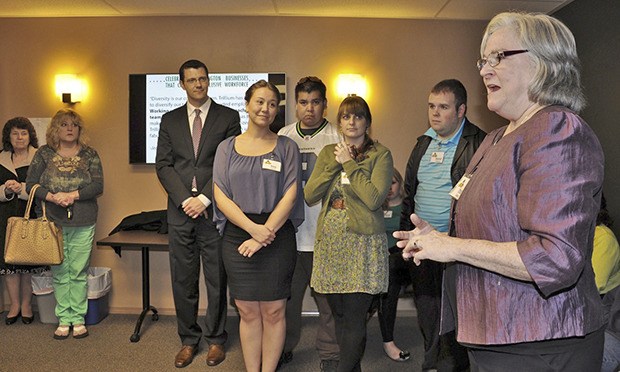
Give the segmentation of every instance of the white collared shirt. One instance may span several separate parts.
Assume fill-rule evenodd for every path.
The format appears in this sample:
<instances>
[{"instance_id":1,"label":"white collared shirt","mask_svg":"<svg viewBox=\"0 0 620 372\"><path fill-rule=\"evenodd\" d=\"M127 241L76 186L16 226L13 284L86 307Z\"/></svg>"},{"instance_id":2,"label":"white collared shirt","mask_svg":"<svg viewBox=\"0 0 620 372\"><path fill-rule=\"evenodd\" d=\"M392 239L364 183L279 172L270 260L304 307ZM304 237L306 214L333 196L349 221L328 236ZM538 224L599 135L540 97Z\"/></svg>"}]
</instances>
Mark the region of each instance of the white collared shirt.
<instances>
[{"instance_id":1,"label":"white collared shirt","mask_svg":"<svg viewBox=\"0 0 620 372\"><path fill-rule=\"evenodd\" d=\"M195 107L188 102L187 101L188 119L188 123L190 130L190 132L193 136L193 123L195 116L195 110L198 109L202 110L200 116L203 127L212 101L209 96L207 100L203 105L199 107Z\"/></svg>"}]
</instances>

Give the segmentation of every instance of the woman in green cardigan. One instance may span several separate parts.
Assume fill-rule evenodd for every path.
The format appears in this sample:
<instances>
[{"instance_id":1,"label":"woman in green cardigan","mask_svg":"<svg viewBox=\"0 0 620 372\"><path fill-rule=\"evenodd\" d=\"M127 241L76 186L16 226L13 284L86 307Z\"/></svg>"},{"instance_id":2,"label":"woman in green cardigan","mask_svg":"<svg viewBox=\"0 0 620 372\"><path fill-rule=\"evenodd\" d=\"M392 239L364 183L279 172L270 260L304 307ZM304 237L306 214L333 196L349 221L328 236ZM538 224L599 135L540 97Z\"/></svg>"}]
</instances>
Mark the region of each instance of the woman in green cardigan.
<instances>
[{"instance_id":1,"label":"woman in green cardigan","mask_svg":"<svg viewBox=\"0 0 620 372\"><path fill-rule=\"evenodd\" d=\"M393 169L393 161L389 149L371 139L368 134L372 119L369 107L365 100L356 95L345 99L339 107L337 120L344 139L341 143L326 146L319 155L313 172L304 189L305 200L310 206L322 201L322 209L318 221L311 286L317 292L326 294L335 319L336 333L340 351L339 371L361 371L360 364L365 347L367 314L375 296L388 290L388 254L382 206L391 185Z\"/></svg>"}]
</instances>

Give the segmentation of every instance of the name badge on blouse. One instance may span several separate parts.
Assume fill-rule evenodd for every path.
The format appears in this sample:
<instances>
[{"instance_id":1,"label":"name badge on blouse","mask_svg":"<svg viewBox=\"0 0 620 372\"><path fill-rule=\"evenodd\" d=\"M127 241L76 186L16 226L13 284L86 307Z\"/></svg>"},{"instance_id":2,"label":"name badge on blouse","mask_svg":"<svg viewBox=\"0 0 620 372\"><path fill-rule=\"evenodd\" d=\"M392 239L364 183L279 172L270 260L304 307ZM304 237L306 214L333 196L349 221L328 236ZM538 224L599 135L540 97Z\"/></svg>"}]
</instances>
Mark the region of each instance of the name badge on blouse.
<instances>
[{"instance_id":1,"label":"name badge on blouse","mask_svg":"<svg viewBox=\"0 0 620 372\"><path fill-rule=\"evenodd\" d=\"M348 185L350 184L350 180L349 180L347 175L345 171L341 172L341 185Z\"/></svg>"},{"instance_id":2,"label":"name badge on blouse","mask_svg":"<svg viewBox=\"0 0 620 372\"><path fill-rule=\"evenodd\" d=\"M432 152L431 157L431 163L437 163L442 164L444 160L444 156L445 154L444 152L436 151L437 152Z\"/></svg>"},{"instance_id":3,"label":"name badge on blouse","mask_svg":"<svg viewBox=\"0 0 620 372\"><path fill-rule=\"evenodd\" d=\"M280 172L281 170L281 162L271 159L263 159L262 166L263 169L271 170L273 171Z\"/></svg>"},{"instance_id":4,"label":"name badge on blouse","mask_svg":"<svg viewBox=\"0 0 620 372\"><path fill-rule=\"evenodd\" d=\"M459 199L463 191L467 185L471 178L471 174L465 174L457 183L454 187L448 194L456 200L460 200Z\"/></svg>"},{"instance_id":5,"label":"name badge on blouse","mask_svg":"<svg viewBox=\"0 0 620 372\"><path fill-rule=\"evenodd\" d=\"M392 210L386 210L382 213L384 214L384 218L388 219L391 218L392 218L393 212Z\"/></svg>"}]
</instances>

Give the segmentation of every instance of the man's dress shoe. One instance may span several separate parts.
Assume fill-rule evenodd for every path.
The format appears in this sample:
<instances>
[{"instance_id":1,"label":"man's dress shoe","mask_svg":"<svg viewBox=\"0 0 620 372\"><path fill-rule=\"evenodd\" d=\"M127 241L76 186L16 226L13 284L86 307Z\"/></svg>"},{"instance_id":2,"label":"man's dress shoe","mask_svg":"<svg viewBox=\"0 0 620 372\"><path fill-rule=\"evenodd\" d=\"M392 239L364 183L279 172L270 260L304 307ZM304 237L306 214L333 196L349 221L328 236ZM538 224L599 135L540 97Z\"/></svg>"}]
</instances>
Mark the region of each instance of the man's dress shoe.
<instances>
[{"instance_id":1,"label":"man's dress shoe","mask_svg":"<svg viewBox=\"0 0 620 372\"><path fill-rule=\"evenodd\" d=\"M208 366L216 366L222 362L225 358L225 352L224 347L223 345L215 344L210 344L209 347L206 361Z\"/></svg>"},{"instance_id":2,"label":"man's dress shoe","mask_svg":"<svg viewBox=\"0 0 620 372\"><path fill-rule=\"evenodd\" d=\"M180 351L177 354L175 358L175 367L180 368L185 367L191 363L198 350L198 346L188 345L184 345Z\"/></svg>"}]
</instances>

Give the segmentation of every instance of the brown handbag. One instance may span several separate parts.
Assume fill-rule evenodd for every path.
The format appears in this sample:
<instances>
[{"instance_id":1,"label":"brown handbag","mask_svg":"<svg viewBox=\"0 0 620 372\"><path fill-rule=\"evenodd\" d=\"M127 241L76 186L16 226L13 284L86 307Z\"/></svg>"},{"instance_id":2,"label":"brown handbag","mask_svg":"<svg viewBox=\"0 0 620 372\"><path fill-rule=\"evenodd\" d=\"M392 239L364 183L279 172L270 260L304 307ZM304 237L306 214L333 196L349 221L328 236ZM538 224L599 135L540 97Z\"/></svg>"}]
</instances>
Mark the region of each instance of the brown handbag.
<instances>
[{"instance_id":1,"label":"brown handbag","mask_svg":"<svg viewBox=\"0 0 620 372\"><path fill-rule=\"evenodd\" d=\"M24 265L56 265L61 264L64 258L62 229L47 219L46 212L45 201L42 202L42 209L43 213L42 217L34 219L30 218L30 211L33 203L35 192L39 185L35 184L30 192L24 217L10 217L7 222L5 244L4 259L6 263Z\"/></svg>"}]
</instances>

